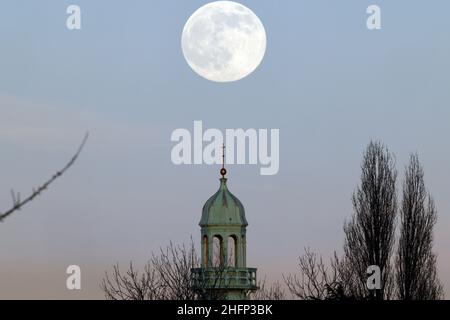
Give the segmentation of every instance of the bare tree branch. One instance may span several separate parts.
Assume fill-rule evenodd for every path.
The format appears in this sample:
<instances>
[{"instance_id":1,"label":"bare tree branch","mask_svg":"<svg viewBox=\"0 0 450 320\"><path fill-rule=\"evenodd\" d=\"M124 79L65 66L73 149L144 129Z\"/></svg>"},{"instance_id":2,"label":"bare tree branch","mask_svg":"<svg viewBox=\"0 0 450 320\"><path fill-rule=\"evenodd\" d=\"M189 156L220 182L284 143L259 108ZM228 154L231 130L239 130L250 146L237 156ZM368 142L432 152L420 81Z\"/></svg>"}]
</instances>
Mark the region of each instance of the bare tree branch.
<instances>
[{"instance_id":1,"label":"bare tree branch","mask_svg":"<svg viewBox=\"0 0 450 320\"><path fill-rule=\"evenodd\" d=\"M16 211L20 210L24 206L38 196L51 185L54 181L65 173L75 162L82 151L85 144L89 136L89 133L86 133L83 139L81 144L78 149L74 155L66 165L60 170L55 173L52 177L37 188L33 188L32 192L29 196L22 200L21 201L20 193L13 190L11 190L11 193L13 205L11 208L3 213L0 213L0 222L1 222Z\"/></svg>"}]
</instances>

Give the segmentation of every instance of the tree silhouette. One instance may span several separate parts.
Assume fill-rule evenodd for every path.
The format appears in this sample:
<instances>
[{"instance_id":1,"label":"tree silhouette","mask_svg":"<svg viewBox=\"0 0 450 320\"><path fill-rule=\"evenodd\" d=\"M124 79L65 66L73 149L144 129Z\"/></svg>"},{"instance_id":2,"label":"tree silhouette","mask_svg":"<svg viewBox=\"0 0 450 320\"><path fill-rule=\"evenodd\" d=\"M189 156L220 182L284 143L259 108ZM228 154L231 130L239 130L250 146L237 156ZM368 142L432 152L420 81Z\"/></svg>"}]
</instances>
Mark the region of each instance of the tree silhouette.
<instances>
[{"instance_id":1,"label":"tree silhouette","mask_svg":"<svg viewBox=\"0 0 450 320\"><path fill-rule=\"evenodd\" d=\"M403 185L403 197L400 212L401 223L400 236L396 261L396 274L397 294L399 299L406 300L434 300L442 297L442 287L437 276L436 263L436 255L432 252L433 238L433 228L437 220L437 215L435 206L432 197L426 192L424 180L424 172L417 155L411 155L409 164L405 171L405 179Z\"/></svg>"},{"instance_id":2,"label":"tree silhouette","mask_svg":"<svg viewBox=\"0 0 450 320\"><path fill-rule=\"evenodd\" d=\"M331 267L327 268L323 262L323 258L308 248L305 248L305 253L299 257L299 263L300 275L289 275L284 278L285 284L292 295L302 300L326 300L330 289L338 286L339 280L338 268L331 260Z\"/></svg>"},{"instance_id":3,"label":"tree silhouette","mask_svg":"<svg viewBox=\"0 0 450 320\"><path fill-rule=\"evenodd\" d=\"M353 293L352 277L348 277L350 268L349 268L345 259L339 259L336 251L330 261L329 267L325 265L323 257L307 248L305 248L305 253L299 257L299 275L289 275L283 278L290 293L295 297L302 300L337 300L341 301L348 300L355 300L359 298Z\"/></svg>"},{"instance_id":4,"label":"tree silhouette","mask_svg":"<svg viewBox=\"0 0 450 320\"><path fill-rule=\"evenodd\" d=\"M111 277L106 271L105 276L100 286L106 298L110 300L195 300L199 298L192 288L191 268L199 265L198 257L192 240L190 246L182 245L177 246L172 243L166 248L161 248L159 254L153 253L151 259L145 266L142 273L135 269L131 262L129 268L125 273L121 272L118 265L114 266Z\"/></svg>"},{"instance_id":5,"label":"tree silhouette","mask_svg":"<svg viewBox=\"0 0 450 320\"><path fill-rule=\"evenodd\" d=\"M344 254L347 264L349 274L353 277L353 291L357 297L363 298L367 297L379 300L388 299L392 296L393 278L390 262L395 237L395 222L397 209L396 182L396 171L393 157L387 148L378 142L371 142L366 149L362 164L361 182L353 196L353 203L354 213L350 222L344 224L345 235ZM367 268L373 265L379 266L381 273L381 288L369 291L366 285L367 279Z\"/></svg>"}]
</instances>

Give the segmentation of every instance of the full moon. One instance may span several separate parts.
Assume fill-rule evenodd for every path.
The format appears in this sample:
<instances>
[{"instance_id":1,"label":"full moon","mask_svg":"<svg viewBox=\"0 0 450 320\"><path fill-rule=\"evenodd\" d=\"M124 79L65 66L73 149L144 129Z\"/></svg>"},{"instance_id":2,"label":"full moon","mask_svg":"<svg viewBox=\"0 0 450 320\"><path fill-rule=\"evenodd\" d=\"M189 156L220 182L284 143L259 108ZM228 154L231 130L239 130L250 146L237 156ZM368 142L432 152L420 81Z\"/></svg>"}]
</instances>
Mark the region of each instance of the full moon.
<instances>
[{"instance_id":1,"label":"full moon","mask_svg":"<svg viewBox=\"0 0 450 320\"><path fill-rule=\"evenodd\" d=\"M199 75L209 80L217 82L230 82L239 80L251 74L262 62L266 49L266 33L263 25L259 18L248 8L238 3L230 1L217 1L205 5L192 14L185 25L182 35L182 48L184 56L190 67Z\"/></svg>"}]
</instances>

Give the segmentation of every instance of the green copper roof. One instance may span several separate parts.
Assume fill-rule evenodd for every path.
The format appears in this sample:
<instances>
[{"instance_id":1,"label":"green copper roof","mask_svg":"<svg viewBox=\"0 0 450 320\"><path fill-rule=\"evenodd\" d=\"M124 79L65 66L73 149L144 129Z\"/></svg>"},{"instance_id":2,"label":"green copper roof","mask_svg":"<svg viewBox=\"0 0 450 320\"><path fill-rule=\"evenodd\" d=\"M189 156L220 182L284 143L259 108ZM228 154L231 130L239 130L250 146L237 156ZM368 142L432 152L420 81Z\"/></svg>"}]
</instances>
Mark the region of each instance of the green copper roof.
<instances>
[{"instance_id":1,"label":"green copper roof","mask_svg":"<svg viewBox=\"0 0 450 320\"><path fill-rule=\"evenodd\" d=\"M247 226L248 224L245 215L245 211L243 206L239 199L234 196L228 189L226 184L227 180L226 178L220 178L220 188L205 204L202 211L202 217L200 222L200 226L222 225Z\"/></svg>"}]
</instances>

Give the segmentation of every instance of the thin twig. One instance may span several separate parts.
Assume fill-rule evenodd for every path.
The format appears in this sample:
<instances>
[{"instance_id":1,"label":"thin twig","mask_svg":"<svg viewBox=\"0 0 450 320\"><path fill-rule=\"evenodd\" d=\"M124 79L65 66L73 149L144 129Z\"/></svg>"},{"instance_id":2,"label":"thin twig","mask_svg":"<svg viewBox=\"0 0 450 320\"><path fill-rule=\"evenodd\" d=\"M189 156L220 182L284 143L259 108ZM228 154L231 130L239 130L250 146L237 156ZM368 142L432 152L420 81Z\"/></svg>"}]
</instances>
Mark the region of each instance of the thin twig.
<instances>
[{"instance_id":1,"label":"thin twig","mask_svg":"<svg viewBox=\"0 0 450 320\"><path fill-rule=\"evenodd\" d=\"M47 189L55 180L61 176L74 164L81 152L89 136L89 133L86 133L77 151L67 164L60 170L56 172L53 176L38 188L33 188L32 193L27 197L23 200L20 200L20 193L17 193L11 190L13 205L10 209L3 213L0 213L0 223L6 218L16 211L20 210L21 208L36 197L41 194L41 192Z\"/></svg>"}]
</instances>

